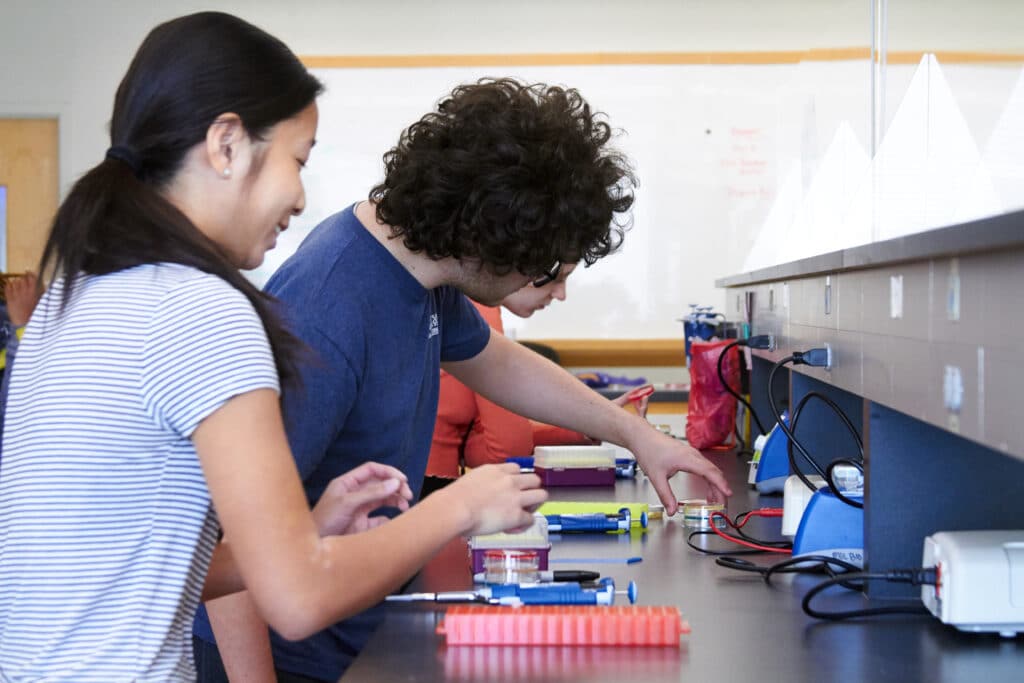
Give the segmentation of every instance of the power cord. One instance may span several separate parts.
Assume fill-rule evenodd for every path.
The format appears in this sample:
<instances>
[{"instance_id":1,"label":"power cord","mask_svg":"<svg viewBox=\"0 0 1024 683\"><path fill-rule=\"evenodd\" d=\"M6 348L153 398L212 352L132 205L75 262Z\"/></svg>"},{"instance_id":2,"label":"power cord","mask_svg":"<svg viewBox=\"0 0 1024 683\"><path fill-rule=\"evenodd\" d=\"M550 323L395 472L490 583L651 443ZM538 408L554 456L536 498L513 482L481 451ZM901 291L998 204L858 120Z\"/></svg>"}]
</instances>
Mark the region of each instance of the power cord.
<instances>
[{"instance_id":1,"label":"power cord","mask_svg":"<svg viewBox=\"0 0 1024 683\"><path fill-rule=\"evenodd\" d=\"M747 447L747 444L740 431L738 426L734 426L734 435L736 439L736 455L740 456L746 455L753 456L755 451Z\"/></svg>"},{"instance_id":2,"label":"power cord","mask_svg":"<svg viewBox=\"0 0 1024 683\"><path fill-rule=\"evenodd\" d=\"M769 406L778 425L788 438L791 445L795 446L808 464L824 479L833 495L840 500L850 506L863 509L863 504L844 495L830 478L829 473L822 469L796 437L792 430L787 426L778 409L773 390L774 378L779 369L789 363L796 365L804 364L816 367L829 367L831 363L830 350L826 348L816 348L803 352L795 352L775 363L769 373L767 381L767 390ZM802 476L801 480L813 490L817 490ZM800 468L795 468L798 473Z\"/></svg>"},{"instance_id":3,"label":"power cord","mask_svg":"<svg viewBox=\"0 0 1024 683\"><path fill-rule=\"evenodd\" d=\"M934 585L937 579L936 568L897 569L884 572L864 572L856 565L833 557L821 555L807 555L793 557L765 567L737 557L725 556L716 558L716 564L734 570L761 574L766 583L770 583L773 575L784 573L828 573L832 577L811 588L804 597L800 606L808 616L819 619L835 621L852 618L892 614L929 614L922 605L907 604L834 612L823 611L812 608L810 604L815 597L827 588L838 585L850 590L863 591L865 581L878 580L916 585ZM843 571L832 570L833 565Z\"/></svg>"},{"instance_id":4,"label":"power cord","mask_svg":"<svg viewBox=\"0 0 1024 683\"><path fill-rule=\"evenodd\" d=\"M838 405L829 397L818 392L812 391L803 396L794 410L791 422L791 429L795 434L799 418L806 403L813 398L820 400L840 418L857 443L861 461L863 460L863 442L855 427L847 416ZM830 489L837 490L831 475L835 463L853 466L863 475L863 467L861 462L844 459L834 461L827 468L823 474L820 469L814 462L810 463L831 484ZM812 491L816 491L817 487L810 482L796 464L793 452L793 440L788 440L787 445L787 454L791 468L797 477Z\"/></svg>"},{"instance_id":5,"label":"power cord","mask_svg":"<svg viewBox=\"0 0 1024 683\"><path fill-rule=\"evenodd\" d=\"M859 572L861 567L852 563L829 556L823 555L805 555L790 558L768 566L762 566L737 557L725 556L716 558L716 564L739 571L757 573L761 575L765 582L770 584L773 575L784 573L826 573L833 577L841 576L843 572L837 572L832 569L833 565L849 573ZM847 585L848 588L857 589L851 585Z\"/></svg>"},{"instance_id":6,"label":"power cord","mask_svg":"<svg viewBox=\"0 0 1024 683\"><path fill-rule=\"evenodd\" d=\"M769 552L776 553L792 553L792 543L788 541L766 541L753 537L742 530L743 526L753 517L782 517L782 508L763 508L739 513L733 521L724 513L715 511L709 516L710 529L692 531L687 538L687 544L693 549L706 555L742 555ZM714 551L699 547L693 543L692 539L699 535L714 535L749 549L745 550ZM736 535L725 533L715 525L715 520L724 520L727 525L736 531Z\"/></svg>"},{"instance_id":7,"label":"power cord","mask_svg":"<svg viewBox=\"0 0 1024 683\"><path fill-rule=\"evenodd\" d=\"M710 530L695 530L689 534L686 540L687 545L692 549L702 554L714 556L729 556L742 555L763 554L767 550L755 549L738 550L734 549L724 550L710 550L696 545L693 541L694 537L699 536L716 536L715 532Z\"/></svg>"},{"instance_id":8,"label":"power cord","mask_svg":"<svg viewBox=\"0 0 1024 683\"><path fill-rule=\"evenodd\" d=\"M741 346L758 349L771 349L774 345L774 337L770 335L758 335L742 340L735 340L724 347L719 355L717 363L717 375L724 389L747 408L756 423L760 433L764 434L768 433L750 402L731 387L724 377L723 365L726 355L732 348Z\"/></svg>"},{"instance_id":9,"label":"power cord","mask_svg":"<svg viewBox=\"0 0 1024 683\"><path fill-rule=\"evenodd\" d=\"M913 585L935 585L937 579L936 568L899 569L882 572L860 572L845 574L821 582L806 593L801 604L803 611L813 618L835 621L851 618L891 614L930 614L922 605L894 605L856 610L833 612L825 612L812 608L810 604L814 597L826 589L837 584L852 581L884 580L889 582L906 583Z\"/></svg>"}]
</instances>

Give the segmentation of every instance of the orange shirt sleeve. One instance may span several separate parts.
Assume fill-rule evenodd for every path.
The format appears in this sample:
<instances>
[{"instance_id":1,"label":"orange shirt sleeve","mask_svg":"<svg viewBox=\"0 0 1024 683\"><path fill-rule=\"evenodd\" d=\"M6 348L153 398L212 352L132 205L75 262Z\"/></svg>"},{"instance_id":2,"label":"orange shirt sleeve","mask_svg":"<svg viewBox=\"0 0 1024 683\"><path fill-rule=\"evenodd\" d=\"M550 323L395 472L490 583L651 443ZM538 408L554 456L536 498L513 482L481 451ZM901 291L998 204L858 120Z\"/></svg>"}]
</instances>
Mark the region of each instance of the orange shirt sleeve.
<instances>
[{"instance_id":1,"label":"orange shirt sleeve","mask_svg":"<svg viewBox=\"0 0 1024 683\"><path fill-rule=\"evenodd\" d=\"M465 434L476 417L476 409L475 394L453 376L442 370L440 374L440 384L438 410L425 475L453 479L459 477L459 451Z\"/></svg>"},{"instance_id":2,"label":"orange shirt sleeve","mask_svg":"<svg viewBox=\"0 0 1024 683\"><path fill-rule=\"evenodd\" d=\"M479 395L475 395L477 418L467 439L465 454L467 466L473 467L488 463L503 462L510 456L525 456L533 453L533 434L531 425L529 420L505 409ZM504 334L500 307L490 307L474 302L475 306L487 323L497 332Z\"/></svg>"},{"instance_id":3,"label":"orange shirt sleeve","mask_svg":"<svg viewBox=\"0 0 1024 683\"><path fill-rule=\"evenodd\" d=\"M509 456L527 456L533 453L533 431L530 421L526 418L509 411L476 394L478 415L467 440L465 452L467 466L474 467L484 464L504 462Z\"/></svg>"},{"instance_id":4,"label":"orange shirt sleeve","mask_svg":"<svg viewBox=\"0 0 1024 683\"><path fill-rule=\"evenodd\" d=\"M532 430L529 420L504 409L476 394L447 372L441 371L438 411L426 472L428 476L455 478L459 476L459 452L465 437L465 457L467 466L472 467L494 462L503 462L510 455L530 455L533 449ZM479 312L492 329L502 334L503 327L499 308L486 306L473 302Z\"/></svg>"},{"instance_id":5,"label":"orange shirt sleeve","mask_svg":"<svg viewBox=\"0 0 1024 683\"><path fill-rule=\"evenodd\" d=\"M585 436L577 432L535 422L507 410L475 393L448 373L442 371L438 412L431 451L426 473L431 476L454 478L459 476L459 451L465 436L465 459L467 467L476 467L484 464L504 462L509 456L526 456L532 454L535 443L549 445L586 444L591 443ZM473 303L481 315L496 332L503 333L500 308Z\"/></svg>"}]
</instances>

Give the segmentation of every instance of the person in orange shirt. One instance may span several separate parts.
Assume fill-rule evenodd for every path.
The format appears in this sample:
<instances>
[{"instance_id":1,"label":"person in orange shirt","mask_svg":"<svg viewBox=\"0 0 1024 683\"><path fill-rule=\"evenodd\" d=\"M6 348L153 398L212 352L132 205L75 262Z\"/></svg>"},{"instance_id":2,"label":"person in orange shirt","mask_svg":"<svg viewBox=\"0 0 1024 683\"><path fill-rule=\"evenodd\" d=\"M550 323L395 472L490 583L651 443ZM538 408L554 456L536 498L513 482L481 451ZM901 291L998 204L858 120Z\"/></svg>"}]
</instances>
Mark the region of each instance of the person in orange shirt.
<instances>
[{"instance_id":1,"label":"person in orange shirt","mask_svg":"<svg viewBox=\"0 0 1024 683\"><path fill-rule=\"evenodd\" d=\"M3 304L5 341L3 347L0 351L0 372L4 371L7 366L8 357L12 358L17 344L32 313L42 294L37 275L32 270L21 275L9 277L3 285L4 300Z\"/></svg>"},{"instance_id":2,"label":"person in orange shirt","mask_svg":"<svg viewBox=\"0 0 1024 683\"><path fill-rule=\"evenodd\" d=\"M589 445L595 442L582 433L530 420L503 408L474 392L450 374L441 369L438 411L421 497L441 488L459 477L464 467L472 468L489 463L501 463L511 456L529 456L537 445ZM501 306L520 318L529 318L536 312L545 308L554 300L566 300L566 281L577 264L565 264L555 278L539 287L534 284L529 284L506 297L499 306L491 307L472 302L493 331L504 334L501 316ZM647 402L646 396L636 407L641 416L646 414ZM624 394L613 402L623 407L628 402Z\"/></svg>"},{"instance_id":3,"label":"person in orange shirt","mask_svg":"<svg viewBox=\"0 0 1024 683\"><path fill-rule=\"evenodd\" d=\"M3 424L6 408L11 369L15 354L26 325L42 295L42 291L37 275L29 270L25 274L7 278L3 286L4 303L0 303L0 362L0 442L2 442Z\"/></svg>"}]
</instances>

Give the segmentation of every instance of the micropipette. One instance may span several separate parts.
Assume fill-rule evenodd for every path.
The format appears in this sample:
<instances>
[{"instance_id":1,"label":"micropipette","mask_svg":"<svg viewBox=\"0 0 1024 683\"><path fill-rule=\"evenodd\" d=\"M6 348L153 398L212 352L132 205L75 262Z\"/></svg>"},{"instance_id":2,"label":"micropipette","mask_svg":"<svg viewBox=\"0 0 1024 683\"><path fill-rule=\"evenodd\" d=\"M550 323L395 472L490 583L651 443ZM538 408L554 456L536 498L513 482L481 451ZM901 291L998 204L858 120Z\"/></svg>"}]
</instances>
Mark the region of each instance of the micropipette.
<instances>
[{"instance_id":1,"label":"micropipette","mask_svg":"<svg viewBox=\"0 0 1024 683\"><path fill-rule=\"evenodd\" d=\"M638 591L635 581L630 581L627 591L616 591L613 579L605 578L600 581L601 587L596 589L587 589L573 582L546 584L519 584L495 585L471 591L428 592L392 595L386 597L386 601L393 602L479 603L502 605L528 605L581 604L612 605L616 594L626 595L631 604L636 602Z\"/></svg>"}]
</instances>

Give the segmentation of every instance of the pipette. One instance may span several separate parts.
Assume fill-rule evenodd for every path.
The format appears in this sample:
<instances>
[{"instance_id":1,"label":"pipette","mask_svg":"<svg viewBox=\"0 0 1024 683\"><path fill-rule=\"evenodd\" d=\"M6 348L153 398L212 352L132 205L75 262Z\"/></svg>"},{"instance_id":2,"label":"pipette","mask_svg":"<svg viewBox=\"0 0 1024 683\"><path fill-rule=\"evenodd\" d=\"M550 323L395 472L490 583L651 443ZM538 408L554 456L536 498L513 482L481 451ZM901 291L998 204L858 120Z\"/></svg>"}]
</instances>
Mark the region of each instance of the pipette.
<instances>
[{"instance_id":1,"label":"pipette","mask_svg":"<svg viewBox=\"0 0 1024 683\"><path fill-rule=\"evenodd\" d=\"M632 523L632 517L629 508L620 508L618 515L611 516L600 513L545 515L548 523L548 531L568 533L573 532L618 532L629 531ZM639 519L641 528L647 529L647 515L644 511Z\"/></svg>"},{"instance_id":2,"label":"pipette","mask_svg":"<svg viewBox=\"0 0 1024 683\"><path fill-rule=\"evenodd\" d=\"M627 591L616 591L613 579L605 578L600 581L601 587L596 589L585 589L579 583L523 584L493 585L471 591L425 592L393 595L387 596L386 601L393 602L479 603L501 605L541 605L576 604L612 605L617 594L626 595L631 604L636 602L638 591L635 581L630 581Z\"/></svg>"}]
</instances>

